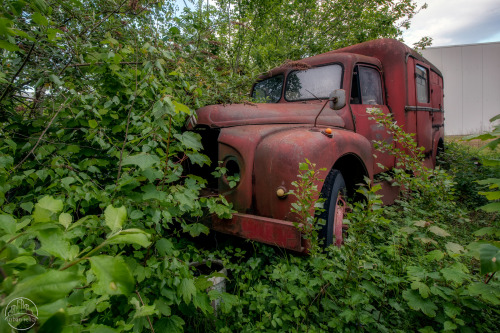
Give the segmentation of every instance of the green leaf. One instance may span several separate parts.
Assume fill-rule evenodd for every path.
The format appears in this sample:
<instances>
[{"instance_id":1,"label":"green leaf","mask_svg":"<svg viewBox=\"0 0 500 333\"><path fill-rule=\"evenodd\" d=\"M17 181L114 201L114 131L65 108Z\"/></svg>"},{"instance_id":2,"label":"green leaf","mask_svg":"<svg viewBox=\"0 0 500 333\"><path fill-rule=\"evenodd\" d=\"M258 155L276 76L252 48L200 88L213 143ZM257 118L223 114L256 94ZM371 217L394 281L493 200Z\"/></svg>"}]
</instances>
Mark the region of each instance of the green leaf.
<instances>
[{"instance_id":1,"label":"green leaf","mask_svg":"<svg viewBox=\"0 0 500 333\"><path fill-rule=\"evenodd\" d=\"M48 26L49 21L48 20L47 18L40 13L39 12L35 12L32 16L32 20L36 23L43 26Z\"/></svg>"},{"instance_id":2,"label":"green leaf","mask_svg":"<svg viewBox=\"0 0 500 333\"><path fill-rule=\"evenodd\" d=\"M48 222L52 221L52 216L57 213L63 210L63 200L55 199L51 196L45 196L35 205L35 209L33 214L34 222Z\"/></svg>"},{"instance_id":3,"label":"green leaf","mask_svg":"<svg viewBox=\"0 0 500 333\"><path fill-rule=\"evenodd\" d=\"M29 213L31 213L33 209L34 206L32 202L23 202L25 203L21 203L20 206L21 208Z\"/></svg>"},{"instance_id":4,"label":"green leaf","mask_svg":"<svg viewBox=\"0 0 500 333\"><path fill-rule=\"evenodd\" d=\"M22 265L31 266L36 264L37 263L35 259L31 256L19 256L14 259L10 261L8 261L7 265Z\"/></svg>"},{"instance_id":5,"label":"green leaf","mask_svg":"<svg viewBox=\"0 0 500 333\"><path fill-rule=\"evenodd\" d=\"M31 37L24 31L19 29L13 28L9 31L14 35L29 39L30 40L34 41L35 39Z\"/></svg>"},{"instance_id":6,"label":"green leaf","mask_svg":"<svg viewBox=\"0 0 500 333\"><path fill-rule=\"evenodd\" d=\"M189 304L192 298L195 294L196 293L196 289L193 279L183 278L181 282L178 287L177 292L178 296L182 296L185 303Z\"/></svg>"},{"instance_id":7,"label":"green leaf","mask_svg":"<svg viewBox=\"0 0 500 333\"><path fill-rule=\"evenodd\" d=\"M162 171L155 168L147 168L141 173L152 183L154 183L156 180L161 179L162 179L164 174L163 173Z\"/></svg>"},{"instance_id":8,"label":"green leaf","mask_svg":"<svg viewBox=\"0 0 500 333\"><path fill-rule=\"evenodd\" d=\"M139 233L135 233L123 234L121 233L112 237L107 240L108 244L136 244L147 248L151 243L149 240L149 235L143 232Z\"/></svg>"},{"instance_id":9,"label":"green leaf","mask_svg":"<svg viewBox=\"0 0 500 333\"><path fill-rule=\"evenodd\" d=\"M425 258L430 261L434 260L438 261L444 258L444 254L442 251L438 250L434 250L425 255Z\"/></svg>"},{"instance_id":10,"label":"green leaf","mask_svg":"<svg viewBox=\"0 0 500 333\"><path fill-rule=\"evenodd\" d=\"M181 134L174 134L174 137L187 149L200 150L203 148L201 142L201 137L199 134L192 132L185 132Z\"/></svg>"},{"instance_id":11,"label":"green leaf","mask_svg":"<svg viewBox=\"0 0 500 333\"><path fill-rule=\"evenodd\" d=\"M421 311L425 314L430 317L436 317L436 311L438 308L434 303L428 299L424 299L414 290L405 290L403 293L403 297L407 302L410 308L417 311Z\"/></svg>"},{"instance_id":12,"label":"green leaf","mask_svg":"<svg viewBox=\"0 0 500 333\"><path fill-rule=\"evenodd\" d=\"M428 298L430 291L429 287L424 283L419 281L415 281L411 284L411 288L414 290L418 289L418 290L420 294L423 298Z\"/></svg>"},{"instance_id":13,"label":"green leaf","mask_svg":"<svg viewBox=\"0 0 500 333\"><path fill-rule=\"evenodd\" d=\"M494 122L496 120L500 119L500 114L499 114L495 116L491 118L490 118L489 122Z\"/></svg>"},{"instance_id":14,"label":"green leaf","mask_svg":"<svg viewBox=\"0 0 500 333\"><path fill-rule=\"evenodd\" d=\"M59 34L63 34L63 32L61 30L52 28L48 28L47 31L47 36L50 41L52 41L56 40L58 32Z\"/></svg>"},{"instance_id":15,"label":"green leaf","mask_svg":"<svg viewBox=\"0 0 500 333\"><path fill-rule=\"evenodd\" d=\"M53 315L42 325L38 331L38 333L58 333L62 332L66 324L67 318L66 311L65 313L64 309L61 309L58 311Z\"/></svg>"},{"instance_id":16,"label":"green leaf","mask_svg":"<svg viewBox=\"0 0 500 333\"><path fill-rule=\"evenodd\" d=\"M465 252L465 250L463 246L459 244L451 242L449 242L445 244L445 246L449 254L454 256L458 255L463 252Z\"/></svg>"},{"instance_id":17,"label":"green leaf","mask_svg":"<svg viewBox=\"0 0 500 333\"><path fill-rule=\"evenodd\" d=\"M63 83L56 75L52 74L50 75L49 76L49 80L53 82L58 86L64 85L63 84Z\"/></svg>"},{"instance_id":18,"label":"green leaf","mask_svg":"<svg viewBox=\"0 0 500 333\"><path fill-rule=\"evenodd\" d=\"M0 156L0 167L3 168L7 168L5 169L12 167L14 161L13 157L9 156Z\"/></svg>"},{"instance_id":19,"label":"green leaf","mask_svg":"<svg viewBox=\"0 0 500 333\"><path fill-rule=\"evenodd\" d=\"M90 128L96 128L98 125L97 121L93 119L90 119L88 122Z\"/></svg>"},{"instance_id":20,"label":"green leaf","mask_svg":"<svg viewBox=\"0 0 500 333\"><path fill-rule=\"evenodd\" d=\"M479 252L481 265L481 274L484 274L500 270L500 248L497 246L489 243L487 244L481 244L479 248Z\"/></svg>"},{"instance_id":21,"label":"green leaf","mask_svg":"<svg viewBox=\"0 0 500 333\"><path fill-rule=\"evenodd\" d=\"M171 314L171 309L169 305L164 299L165 298L158 298L160 299L156 299L154 303L156 309L158 309L163 316L170 316Z\"/></svg>"},{"instance_id":22,"label":"green leaf","mask_svg":"<svg viewBox=\"0 0 500 333\"><path fill-rule=\"evenodd\" d=\"M194 164L198 164L200 166L206 165L210 165L211 163L211 161L206 155L198 153L188 153L187 155L192 163Z\"/></svg>"},{"instance_id":23,"label":"green leaf","mask_svg":"<svg viewBox=\"0 0 500 333\"><path fill-rule=\"evenodd\" d=\"M416 222L415 220L414 225L419 227L423 227L427 226L427 224L428 222L421 220L417 221Z\"/></svg>"},{"instance_id":24,"label":"green leaf","mask_svg":"<svg viewBox=\"0 0 500 333\"><path fill-rule=\"evenodd\" d=\"M483 166L491 167L495 167L495 168L500 166L500 159L490 158L482 158ZM495 183L498 184L498 182ZM480 182L479 180L478 183Z\"/></svg>"},{"instance_id":25,"label":"green leaf","mask_svg":"<svg viewBox=\"0 0 500 333\"><path fill-rule=\"evenodd\" d=\"M154 328L156 333L180 333L184 332L184 328L185 323L183 319L175 315L173 315L167 318L163 318L159 320L154 324Z\"/></svg>"},{"instance_id":26,"label":"green leaf","mask_svg":"<svg viewBox=\"0 0 500 333\"><path fill-rule=\"evenodd\" d=\"M44 273L26 278L17 284L11 294L6 297L0 304L2 307L7 304L12 300L19 297L24 297L33 300L37 305L41 305L53 302L67 296L74 288L80 284L80 278L72 272L66 271L51 270Z\"/></svg>"},{"instance_id":27,"label":"green leaf","mask_svg":"<svg viewBox=\"0 0 500 333\"><path fill-rule=\"evenodd\" d=\"M451 318L456 318L456 316L460 314L461 310L460 307L458 307L451 303L448 303L444 305L444 309L447 316Z\"/></svg>"},{"instance_id":28,"label":"green leaf","mask_svg":"<svg viewBox=\"0 0 500 333\"><path fill-rule=\"evenodd\" d=\"M413 233L418 229L411 227L404 227L400 228L400 231L407 234L411 234Z\"/></svg>"},{"instance_id":29,"label":"green leaf","mask_svg":"<svg viewBox=\"0 0 500 333\"><path fill-rule=\"evenodd\" d=\"M478 194L485 196L489 201L497 200L500 199L500 191L491 191L487 192L479 192Z\"/></svg>"},{"instance_id":30,"label":"green leaf","mask_svg":"<svg viewBox=\"0 0 500 333\"><path fill-rule=\"evenodd\" d=\"M0 40L0 48L4 49L8 51L14 52L15 51L20 51L20 48L16 45L4 40Z\"/></svg>"},{"instance_id":31,"label":"green leaf","mask_svg":"<svg viewBox=\"0 0 500 333\"><path fill-rule=\"evenodd\" d=\"M438 244L434 239L425 237L415 237L414 239L419 241L423 243L424 244L430 244L428 243L434 244Z\"/></svg>"},{"instance_id":32,"label":"green leaf","mask_svg":"<svg viewBox=\"0 0 500 333\"><path fill-rule=\"evenodd\" d=\"M56 257L69 261L74 259L79 253L79 249L77 245L71 245L68 241L64 239L64 235L62 230L58 228L47 229L38 231L38 237L42 245L41 249Z\"/></svg>"},{"instance_id":33,"label":"green leaf","mask_svg":"<svg viewBox=\"0 0 500 333\"><path fill-rule=\"evenodd\" d=\"M448 268L444 268L440 270L440 271L444 278L448 281L452 281L458 284L462 284L468 277L468 275L462 271L458 266L452 265L452 267Z\"/></svg>"},{"instance_id":34,"label":"green leaf","mask_svg":"<svg viewBox=\"0 0 500 333\"><path fill-rule=\"evenodd\" d=\"M444 331L451 331L457 329L457 325L450 321L445 321L444 324L444 328L443 326Z\"/></svg>"},{"instance_id":35,"label":"green leaf","mask_svg":"<svg viewBox=\"0 0 500 333\"><path fill-rule=\"evenodd\" d=\"M174 106L175 104L175 109L177 113L179 111L184 113L190 115L191 113L190 109L186 105L179 103L175 101L173 101Z\"/></svg>"},{"instance_id":36,"label":"green leaf","mask_svg":"<svg viewBox=\"0 0 500 333\"><path fill-rule=\"evenodd\" d=\"M500 229L495 227L485 227L478 230L473 233L476 236L480 236L491 235L500 236Z\"/></svg>"},{"instance_id":37,"label":"green leaf","mask_svg":"<svg viewBox=\"0 0 500 333\"><path fill-rule=\"evenodd\" d=\"M0 229L2 229L8 234L14 234L16 231L16 221L11 215L1 214L0 215Z\"/></svg>"},{"instance_id":38,"label":"green leaf","mask_svg":"<svg viewBox=\"0 0 500 333\"><path fill-rule=\"evenodd\" d=\"M96 293L102 295L108 294L111 295L116 295L121 294L128 295L133 291L135 282L134 281L133 276L129 268L124 261L122 257L114 257L103 255L90 258L91 268L97 279L97 283L94 284L93 288Z\"/></svg>"},{"instance_id":39,"label":"green leaf","mask_svg":"<svg viewBox=\"0 0 500 333\"><path fill-rule=\"evenodd\" d=\"M477 140L487 140L495 138L496 137L489 133L484 133L486 134L481 134L477 135L477 134L467 136L462 138L463 141Z\"/></svg>"},{"instance_id":40,"label":"green leaf","mask_svg":"<svg viewBox=\"0 0 500 333\"><path fill-rule=\"evenodd\" d=\"M55 213L62 211L63 207L63 201L59 199L55 199L51 196L44 196L35 206L45 209Z\"/></svg>"},{"instance_id":41,"label":"green leaf","mask_svg":"<svg viewBox=\"0 0 500 333\"><path fill-rule=\"evenodd\" d=\"M123 228L122 227L127 218L127 211L125 207L123 206L116 208L111 205L108 205L104 213L105 215L105 219L106 225L110 228L112 232L116 232Z\"/></svg>"},{"instance_id":42,"label":"green leaf","mask_svg":"<svg viewBox=\"0 0 500 333\"><path fill-rule=\"evenodd\" d=\"M470 296L480 296L481 298L494 305L500 305L500 291L498 286L490 284L486 284L482 282L477 282L471 284L467 290Z\"/></svg>"},{"instance_id":43,"label":"green leaf","mask_svg":"<svg viewBox=\"0 0 500 333\"><path fill-rule=\"evenodd\" d=\"M72 215L71 215L67 213L61 213L59 216L59 223L61 224L67 229L71 223L72 223L73 219Z\"/></svg>"},{"instance_id":44,"label":"green leaf","mask_svg":"<svg viewBox=\"0 0 500 333\"><path fill-rule=\"evenodd\" d=\"M135 165L144 170L157 164L161 162L158 156L145 153L140 153L140 154L128 156L123 159L122 164L123 165Z\"/></svg>"},{"instance_id":45,"label":"green leaf","mask_svg":"<svg viewBox=\"0 0 500 333\"><path fill-rule=\"evenodd\" d=\"M161 255L163 256L170 255L172 254L174 250L174 246L172 242L168 239L162 238L156 242L156 247L160 254Z\"/></svg>"},{"instance_id":46,"label":"green leaf","mask_svg":"<svg viewBox=\"0 0 500 333\"><path fill-rule=\"evenodd\" d=\"M491 150L495 150L500 143L500 138L497 137L497 138L487 143L483 148L490 148ZM484 163L485 165L489 165L490 164Z\"/></svg>"},{"instance_id":47,"label":"green leaf","mask_svg":"<svg viewBox=\"0 0 500 333\"><path fill-rule=\"evenodd\" d=\"M488 212L492 213L496 212L500 212L500 202L493 202L480 207L480 209L485 211Z\"/></svg>"},{"instance_id":48,"label":"green leaf","mask_svg":"<svg viewBox=\"0 0 500 333\"><path fill-rule=\"evenodd\" d=\"M238 296L229 294L225 292L221 292L215 289L214 289L209 292L209 295L212 300L221 299L221 304L220 302L222 312L225 313L230 313L230 312L234 306L238 305L239 301Z\"/></svg>"},{"instance_id":49,"label":"green leaf","mask_svg":"<svg viewBox=\"0 0 500 333\"><path fill-rule=\"evenodd\" d=\"M207 235L209 234L210 230L208 227L200 223L193 223L185 225L183 227L184 232L189 232L189 233L192 237L196 237L203 233Z\"/></svg>"},{"instance_id":50,"label":"green leaf","mask_svg":"<svg viewBox=\"0 0 500 333\"><path fill-rule=\"evenodd\" d=\"M446 237L451 235L445 230L439 227L435 226L431 226L429 229L429 231L439 236Z\"/></svg>"},{"instance_id":51,"label":"green leaf","mask_svg":"<svg viewBox=\"0 0 500 333\"><path fill-rule=\"evenodd\" d=\"M143 200L145 201L149 200L154 199L161 201L165 201L167 198L167 193L162 191L158 191L156 187L152 184L148 184L148 185L142 187L141 190L144 191Z\"/></svg>"},{"instance_id":52,"label":"green leaf","mask_svg":"<svg viewBox=\"0 0 500 333\"><path fill-rule=\"evenodd\" d=\"M155 305L142 305L136 298L132 298L130 302L134 305L136 311L133 317L134 318L149 316L150 316L157 313L156 308L155 310Z\"/></svg>"}]
</instances>

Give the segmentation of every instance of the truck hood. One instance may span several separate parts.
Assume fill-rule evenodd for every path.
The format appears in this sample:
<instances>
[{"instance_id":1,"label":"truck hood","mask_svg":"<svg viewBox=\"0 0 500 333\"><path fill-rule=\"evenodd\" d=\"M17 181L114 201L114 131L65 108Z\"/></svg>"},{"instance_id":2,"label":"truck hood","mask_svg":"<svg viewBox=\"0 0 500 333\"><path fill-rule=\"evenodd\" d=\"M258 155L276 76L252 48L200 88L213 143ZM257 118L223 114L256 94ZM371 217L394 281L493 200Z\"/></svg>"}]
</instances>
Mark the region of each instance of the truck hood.
<instances>
[{"instance_id":1,"label":"truck hood","mask_svg":"<svg viewBox=\"0 0 500 333\"><path fill-rule=\"evenodd\" d=\"M206 125L210 127L227 127L247 125L272 124L313 124L316 117L323 106L324 102L315 101L314 103L287 103L271 104L267 103L253 104L211 105L196 110L197 118L196 124L201 125ZM318 119L317 125L337 127L344 127L344 120L334 111L326 106Z\"/></svg>"}]
</instances>

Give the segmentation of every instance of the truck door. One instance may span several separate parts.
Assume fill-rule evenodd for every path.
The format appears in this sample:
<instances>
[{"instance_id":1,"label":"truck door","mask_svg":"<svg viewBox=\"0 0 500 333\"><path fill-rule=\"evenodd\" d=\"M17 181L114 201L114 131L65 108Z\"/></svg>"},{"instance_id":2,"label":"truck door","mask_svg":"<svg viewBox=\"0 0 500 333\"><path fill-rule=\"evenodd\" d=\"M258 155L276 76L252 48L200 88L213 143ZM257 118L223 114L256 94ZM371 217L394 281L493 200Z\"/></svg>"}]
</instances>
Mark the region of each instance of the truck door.
<instances>
[{"instance_id":1,"label":"truck door","mask_svg":"<svg viewBox=\"0 0 500 333\"><path fill-rule=\"evenodd\" d=\"M429 80L429 66L415 59L414 59L415 95L415 106L417 125L416 123L417 131L417 139L418 145L425 148L424 153L427 155L432 152L433 145L432 124L432 110L430 97Z\"/></svg>"},{"instance_id":2,"label":"truck door","mask_svg":"<svg viewBox=\"0 0 500 333\"><path fill-rule=\"evenodd\" d=\"M387 131L384 127L377 124L375 120L369 120L372 116L367 113L367 109L374 108L380 108L386 115L390 112L384 101L384 94L381 74L379 69L375 66L359 64L354 67L351 86L350 106L355 119L355 126L356 132L366 137L373 145L373 141L379 141L392 142L392 135L387 133ZM383 153L372 148L375 156L373 168L375 174L385 171L390 168L394 167L394 157L387 153Z\"/></svg>"}]
</instances>

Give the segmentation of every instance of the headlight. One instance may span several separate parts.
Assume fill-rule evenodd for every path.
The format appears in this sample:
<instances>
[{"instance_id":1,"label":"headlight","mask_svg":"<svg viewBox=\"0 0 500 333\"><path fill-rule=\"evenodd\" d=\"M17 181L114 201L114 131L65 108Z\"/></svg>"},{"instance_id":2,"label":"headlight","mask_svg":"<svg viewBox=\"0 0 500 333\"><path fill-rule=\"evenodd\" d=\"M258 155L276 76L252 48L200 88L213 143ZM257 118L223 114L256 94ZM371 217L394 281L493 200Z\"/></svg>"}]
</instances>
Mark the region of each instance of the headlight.
<instances>
[{"instance_id":1,"label":"headlight","mask_svg":"<svg viewBox=\"0 0 500 333\"><path fill-rule=\"evenodd\" d=\"M236 158L232 156L226 158L223 164L223 167L227 170L223 177L222 177L225 183L227 184L232 188L236 186L239 183L241 171L240 166Z\"/></svg>"}]
</instances>

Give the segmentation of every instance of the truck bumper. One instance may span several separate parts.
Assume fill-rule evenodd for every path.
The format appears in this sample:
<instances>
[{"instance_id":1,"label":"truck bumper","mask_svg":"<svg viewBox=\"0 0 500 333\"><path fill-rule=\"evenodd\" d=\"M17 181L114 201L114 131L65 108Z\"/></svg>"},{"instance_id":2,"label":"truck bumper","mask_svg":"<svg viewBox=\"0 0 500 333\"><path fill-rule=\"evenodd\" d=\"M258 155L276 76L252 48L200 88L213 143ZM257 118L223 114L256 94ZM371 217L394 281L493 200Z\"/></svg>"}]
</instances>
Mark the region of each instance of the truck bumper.
<instances>
[{"instance_id":1,"label":"truck bumper","mask_svg":"<svg viewBox=\"0 0 500 333\"><path fill-rule=\"evenodd\" d=\"M220 219L214 216L211 222L211 229L227 234L249 239L299 252L305 252L308 246L303 241L301 233L298 228L294 226L292 222L259 216L246 214L237 213L232 215L232 219Z\"/></svg>"}]
</instances>

